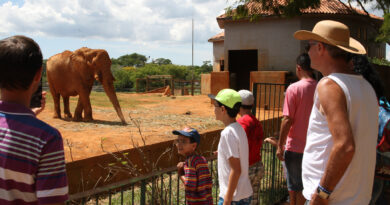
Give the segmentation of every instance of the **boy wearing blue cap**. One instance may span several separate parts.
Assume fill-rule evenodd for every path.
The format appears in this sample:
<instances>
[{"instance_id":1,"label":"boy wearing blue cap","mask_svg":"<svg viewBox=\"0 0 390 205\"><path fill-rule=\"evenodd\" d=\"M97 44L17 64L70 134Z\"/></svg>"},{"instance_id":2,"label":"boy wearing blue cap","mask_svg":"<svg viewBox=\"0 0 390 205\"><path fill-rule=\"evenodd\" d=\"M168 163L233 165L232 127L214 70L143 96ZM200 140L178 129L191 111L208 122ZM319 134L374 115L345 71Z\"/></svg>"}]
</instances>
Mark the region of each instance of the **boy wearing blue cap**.
<instances>
[{"instance_id":1,"label":"boy wearing blue cap","mask_svg":"<svg viewBox=\"0 0 390 205\"><path fill-rule=\"evenodd\" d=\"M177 166L179 175L185 186L186 205L207 205L212 204L212 197L211 193L212 187L212 181L207 161L203 156L197 155L195 153L196 148L200 142L200 136L196 129L186 127L182 130L174 130L172 133L179 136L175 141L175 143L179 154L186 157L186 160L183 162L179 162Z\"/></svg>"},{"instance_id":2,"label":"boy wearing blue cap","mask_svg":"<svg viewBox=\"0 0 390 205\"><path fill-rule=\"evenodd\" d=\"M235 120L240 108L242 100L240 95L237 91L230 89L223 89L216 95L218 96L208 95L211 99L215 100L214 105L215 106L214 111L216 119L224 123L225 127L221 134L218 146L218 172L220 191L218 205L248 205L251 203L253 191L251 185L248 174L249 164L248 139L245 131L241 125Z\"/></svg>"}]
</instances>

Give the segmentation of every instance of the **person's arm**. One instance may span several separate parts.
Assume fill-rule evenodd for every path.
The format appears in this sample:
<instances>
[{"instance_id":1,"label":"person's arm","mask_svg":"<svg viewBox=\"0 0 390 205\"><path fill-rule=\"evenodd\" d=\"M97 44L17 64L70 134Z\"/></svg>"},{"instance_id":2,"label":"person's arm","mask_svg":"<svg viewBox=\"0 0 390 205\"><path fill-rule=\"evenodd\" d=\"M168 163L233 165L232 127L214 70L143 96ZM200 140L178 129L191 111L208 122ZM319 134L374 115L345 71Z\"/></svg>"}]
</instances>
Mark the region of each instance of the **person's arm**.
<instances>
[{"instance_id":1,"label":"person's arm","mask_svg":"<svg viewBox=\"0 0 390 205\"><path fill-rule=\"evenodd\" d=\"M184 168L184 162L179 162L177 165L177 171L180 178L183 183L185 183Z\"/></svg>"},{"instance_id":2,"label":"person's arm","mask_svg":"<svg viewBox=\"0 0 390 205\"><path fill-rule=\"evenodd\" d=\"M348 115L346 98L343 91L335 82L330 79L323 79L318 86L318 95L321 107L326 117L331 135L332 133L333 142L334 142L324 174L321 179L320 185L329 191L333 191L335 187L343 176L351 161L354 155L355 149L355 144ZM314 193L311 200L311 204L328 204L328 200L322 199L315 193Z\"/></svg>"},{"instance_id":3,"label":"person's arm","mask_svg":"<svg viewBox=\"0 0 390 205\"><path fill-rule=\"evenodd\" d=\"M66 174L66 168L64 152L63 147L63 140L58 130L51 130L52 135L48 136L45 144L42 149L38 166L35 179L35 188L38 201L38 204L60 204L65 203L68 199L68 182Z\"/></svg>"},{"instance_id":4,"label":"person's arm","mask_svg":"<svg viewBox=\"0 0 390 205\"><path fill-rule=\"evenodd\" d=\"M233 195L237 187L239 178L241 174L241 168L240 159L238 158L230 157L229 160L229 162L231 169L229 177L228 187L224 198L224 205L230 205L233 197Z\"/></svg>"},{"instance_id":5,"label":"person's arm","mask_svg":"<svg viewBox=\"0 0 390 205\"><path fill-rule=\"evenodd\" d=\"M284 150L284 146L286 142L287 136L292 125L293 119L288 116L283 116L283 118L281 124L280 134L277 148L277 152L276 153L279 160L284 161L284 157L283 154Z\"/></svg>"},{"instance_id":6,"label":"person's arm","mask_svg":"<svg viewBox=\"0 0 390 205\"><path fill-rule=\"evenodd\" d=\"M31 109L35 114L36 115L40 114L45 108L46 100L46 93L47 95L46 91L42 91L41 106L42 107L33 108Z\"/></svg>"}]
</instances>

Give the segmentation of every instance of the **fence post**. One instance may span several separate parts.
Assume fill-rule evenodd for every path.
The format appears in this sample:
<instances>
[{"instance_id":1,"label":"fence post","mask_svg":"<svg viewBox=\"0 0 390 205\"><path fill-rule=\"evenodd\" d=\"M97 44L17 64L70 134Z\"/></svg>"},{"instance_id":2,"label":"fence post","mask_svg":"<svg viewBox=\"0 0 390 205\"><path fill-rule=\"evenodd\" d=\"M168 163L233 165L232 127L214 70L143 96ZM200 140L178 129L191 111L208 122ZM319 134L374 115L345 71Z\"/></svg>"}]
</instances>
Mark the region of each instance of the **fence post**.
<instances>
[{"instance_id":1,"label":"fence post","mask_svg":"<svg viewBox=\"0 0 390 205\"><path fill-rule=\"evenodd\" d=\"M136 91L138 94L140 87L139 89L140 84L139 86L140 80L138 77L136 80Z\"/></svg>"},{"instance_id":2,"label":"fence post","mask_svg":"<svg viewBox=\"0 0 390 205\"><path fill-rule=\"evenodd\" d=\"M257 102L257 97L255 97L254 104L252 108L252 113L255 117L256 116ZM253 83L253 95L256 96L257 96L257 84L255 83Z\"/></svg>"},{"instance_id":3,"label":"fence post","mask_svg":"<svg viewBox=\"0 0 390 205\"><path fill-rule=\"evenodd\" d=\"M171 88L171 92L172 96L174 96L174 92L175 88L174 83L174 79L172 76L171 81L171 86L172 84Z\"/></svg>"},{"instance_id":4,"label":"fence post","mask_svg":"<svg viewBox=\"0 0 390 205\"><path fill-rule=\"evenodd\" d=\"M191 95L194 96L194 81L192 78L191 83Z\"/></svg>"},{"instance_id":5,"label":"fence post","mask_svg":"<svg viewBox=\"0 0 390 205\"><path fill-rule=\"evenodd\" d=\"M141 182L141 192L140 203L141 205L145 205L146 203L146 198L145 193L146 195L146 182L147 181L143 180Z\"/></svg>"},{"instance_id":6,"label":"fence post","mask_svg":"<svg viewBox=\"0 0 390 205\"><path fill-rule=\"evenodd\" d=\"M149 90L149 77L146 77L146 91L144 92L148 92Z\"/></svg>"}]
</instances>

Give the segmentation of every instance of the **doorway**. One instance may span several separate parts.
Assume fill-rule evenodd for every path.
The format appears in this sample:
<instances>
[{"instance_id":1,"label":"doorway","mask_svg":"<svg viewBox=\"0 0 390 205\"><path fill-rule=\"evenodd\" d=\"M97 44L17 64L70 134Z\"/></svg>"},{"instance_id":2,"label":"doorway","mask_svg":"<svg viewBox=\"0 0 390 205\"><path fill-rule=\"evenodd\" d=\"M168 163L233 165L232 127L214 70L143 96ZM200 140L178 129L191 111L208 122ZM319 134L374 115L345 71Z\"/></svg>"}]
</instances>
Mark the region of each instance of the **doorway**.
<instances>
[{"instance_id":1,"label":"doorway","mask_svg":"<svg viewBox=\"0 0 390 205\"><path fill-rule=\"evenodd\" d=\"M258 71L258 50L229 50L228 57L228 67L230 75L230 88L237 90L237 91L243 89L250 90L250 71Z\"/></svg>"}]
</instances>

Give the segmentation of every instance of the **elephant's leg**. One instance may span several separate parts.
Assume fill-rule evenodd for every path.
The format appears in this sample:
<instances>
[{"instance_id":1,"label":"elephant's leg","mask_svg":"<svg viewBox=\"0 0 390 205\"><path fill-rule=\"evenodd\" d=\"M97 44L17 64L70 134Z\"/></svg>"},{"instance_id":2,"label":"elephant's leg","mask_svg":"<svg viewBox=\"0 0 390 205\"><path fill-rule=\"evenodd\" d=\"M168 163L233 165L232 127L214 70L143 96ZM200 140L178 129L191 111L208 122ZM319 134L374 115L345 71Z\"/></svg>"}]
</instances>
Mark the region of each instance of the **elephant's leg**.
<instances>
[{"instance_id":1,"label":"elephant's leg","mask_svg":"<svg viewBox=\"0 0 390 205\"><path fill-rule=\"evenodd\" d=\"M51 88L51 93L53 98L54 104L54 109L55 111L53 117L56 118L61 118L60 102L60 95L59 93L55 93Z\"/></svg>"},{"instance_id":2,"label":"elephant's leg","mask_svg":"<svg viewBox=\"0 0 390 205\"><path fill-rule=\"evenodd\" d=\"M63 97L64 110L64 114L65 116L63 117L70 119L72 118L72 114L70 113L69 102L69 96L65 97Z\"/></svg>"},{"instance_id":3,"label":"elephant's leg","mask_svg":"<svg viewBox=\"0 0 390 205\"><path fill-rule=\"evenodd\" d=\"M84 120L87 121L91 121L93 120L92 113L92 109L89 96L90 92L84 92L79 94L79 100L81 100L83 106L84 114Z\"/></svg>"},{"instance_id":4,"label":"elephant's leg","mask_svg":"<svg viewBox=\"0 0 390 205\"><path fill-rule=\"evenodd\" d=\"M79 96L77 104L75 111L73 120L76 121L81 121L82 119L83 106L81 100Z\"/></svg>"}]
</instances>

